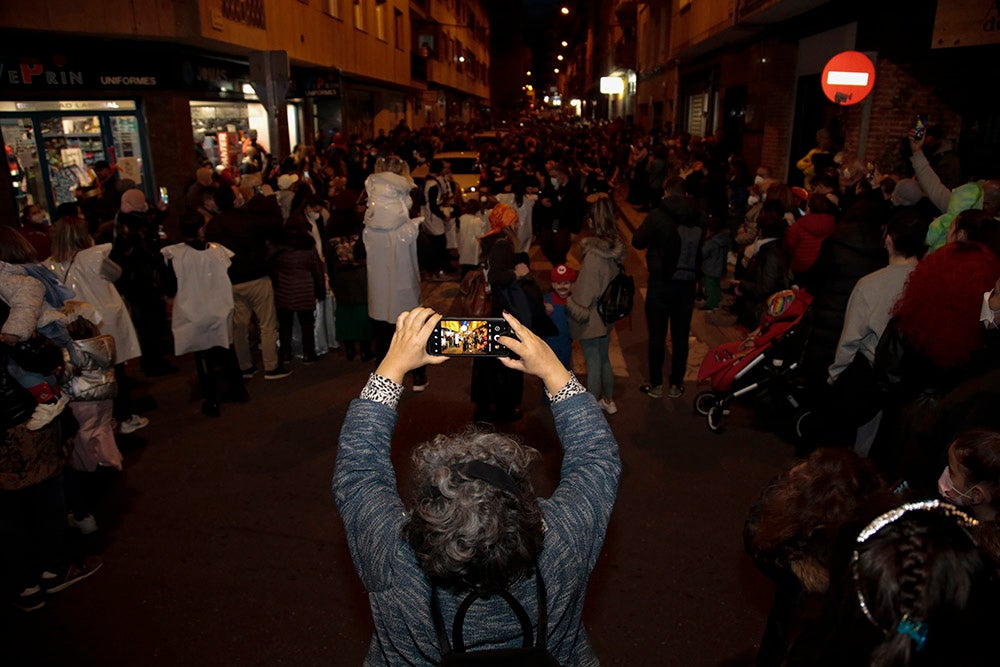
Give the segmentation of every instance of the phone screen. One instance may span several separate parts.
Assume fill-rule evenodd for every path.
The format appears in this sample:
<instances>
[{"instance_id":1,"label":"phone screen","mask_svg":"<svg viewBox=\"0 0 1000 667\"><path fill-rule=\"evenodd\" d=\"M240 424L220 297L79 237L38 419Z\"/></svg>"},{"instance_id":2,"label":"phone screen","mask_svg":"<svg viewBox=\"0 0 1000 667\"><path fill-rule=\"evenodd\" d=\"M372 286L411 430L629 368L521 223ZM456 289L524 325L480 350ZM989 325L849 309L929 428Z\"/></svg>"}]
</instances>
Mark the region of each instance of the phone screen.
<instances>
[{"instance_id":1,"label":"phone screen","mask_svg":"<svg viewBox=\"0 0 1000 667\"><path fill-rule=\"evenodd\" d=\"M444 318L436 326L427 343L427 350L430 354L448 356L510 356L509 350L497 341L500 336L511 336L510 328L506 321L500 318Z\"/></svg>"},{"instance_id":2,"label":"phone screen","mask_svg":"<svg viewBox=\"0 0 1000 667\"><path fill-rule=\"evenodd\" d=\"M914 139L919 140L923 138L925 134L926 130L927 118L923 115L919 115L915 124L914 131Z\"/></svg>"},{"instance_id":3,"label":"phone screen","mask_svg":"<svg viewBox=\"0 0 1000 667\"><path fill-rule=\"evenodd\" d=\"M160 198L164 205L169 205L168 196L168 192L166 187L160 187Z\"/></svg>"}]
</instances>

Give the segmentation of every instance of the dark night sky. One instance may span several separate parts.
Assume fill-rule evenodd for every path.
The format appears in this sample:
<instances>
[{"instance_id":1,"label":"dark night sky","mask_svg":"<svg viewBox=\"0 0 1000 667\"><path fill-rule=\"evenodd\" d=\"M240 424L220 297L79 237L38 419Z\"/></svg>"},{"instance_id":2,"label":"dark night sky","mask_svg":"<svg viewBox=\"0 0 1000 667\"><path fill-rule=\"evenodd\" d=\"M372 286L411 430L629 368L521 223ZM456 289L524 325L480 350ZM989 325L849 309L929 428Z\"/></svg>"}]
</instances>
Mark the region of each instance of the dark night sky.
<instances>
[{"instance_id":1,"label":"dark night sky","mask_svg":"<svg viewBox=\"0 0 1000 667\"><path fill-rule=\"evenodd\" d=\"M533 78L536 87L542 88L545 82L553 77L552 68L556 66L554 49L560 40L568 36L559 34L560 20L565 20L560 13L560 8L565 4L572 7L576 3L565 0L487 0L490 9L491 31L494 40L517 42L522 42L531 49Z\"/></svg>"}]
</instances>

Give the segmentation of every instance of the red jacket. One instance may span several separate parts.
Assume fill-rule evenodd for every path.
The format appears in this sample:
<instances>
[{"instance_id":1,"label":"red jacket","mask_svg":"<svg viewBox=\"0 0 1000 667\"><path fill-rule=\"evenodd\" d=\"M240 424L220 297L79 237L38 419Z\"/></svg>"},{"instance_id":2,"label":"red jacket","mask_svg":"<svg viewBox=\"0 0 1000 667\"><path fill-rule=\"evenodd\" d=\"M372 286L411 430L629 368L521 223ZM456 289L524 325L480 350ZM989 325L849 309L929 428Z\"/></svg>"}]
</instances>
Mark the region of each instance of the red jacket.
<instances>
[{"instance_id":1,"label":"red jacket","mask_svg":"<svg viewBox=\"0 0 1000 667\"><path fill-rule=\"evenodd\" d=\"M819 256L822 243L835 229L836 221L835 216L828 214L817 214L809 213L800 218L788 228L784 236L784 247L789 258L790 270L795 273L800 273L808 271Z\"/></svg>"}]
</instances>

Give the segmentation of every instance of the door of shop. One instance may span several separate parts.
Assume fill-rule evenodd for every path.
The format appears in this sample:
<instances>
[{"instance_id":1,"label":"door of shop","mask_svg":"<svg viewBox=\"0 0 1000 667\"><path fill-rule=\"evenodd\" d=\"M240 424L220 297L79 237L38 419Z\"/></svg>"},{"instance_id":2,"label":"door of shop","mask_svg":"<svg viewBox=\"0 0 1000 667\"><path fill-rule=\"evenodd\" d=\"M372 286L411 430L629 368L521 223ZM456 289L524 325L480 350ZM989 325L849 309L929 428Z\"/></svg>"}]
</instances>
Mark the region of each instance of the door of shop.
<instances>
[{"instance_id":1,"label":"door of shop","mask_svg":"<svg viewBox=\"0 0 1000 667\"><path fill-rule=\"evenodd\" d=\"M94 164L102 160L116 166L122 180L131 181L150 197L152 189L142 116L133 100L98 101L60 101L0 102L0 126L11 175L11 193L19 209L32 202L53 214L59 204L75 201L95 181Z\"/></svg>"}]
</instances>

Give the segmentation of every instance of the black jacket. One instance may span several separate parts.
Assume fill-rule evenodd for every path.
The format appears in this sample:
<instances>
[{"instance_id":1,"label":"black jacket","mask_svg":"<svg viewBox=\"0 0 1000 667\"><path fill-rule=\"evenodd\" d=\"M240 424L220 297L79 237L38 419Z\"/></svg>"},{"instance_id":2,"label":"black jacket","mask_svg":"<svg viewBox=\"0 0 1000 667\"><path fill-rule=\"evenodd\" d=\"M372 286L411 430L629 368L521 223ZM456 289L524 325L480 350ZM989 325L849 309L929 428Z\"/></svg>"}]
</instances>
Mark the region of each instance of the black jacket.
<instances>
[{"instance_id":1,"label":"black jacket","mask_svg":"<svg viewBox=\"0 0 1000 667\"><path fill-rule=\"evenodd\" d=\"M701 228L701 235L704 235L704 218L694 199L688 196L670 195L662 200L659 207L650 212L633 235L632 242L633 247L639 250L647 250L646 259L649 276L649 288L662 287L669 283L676 269L681 250L681 238L677 230L677 226L696 226ZM699 242L698 252L695 253L695 274L700 274L701 255Z\"/></svg>"},{"instance_id":2,"label":"black jacket","mask_svg":"<svg viewBox=\"0 0 1000 667\"><path fill-rule=\"evenodd\" d=\"M230 280L235 285L258 279L269 275L267 262L268 252L268 242L275 242L283 229L281 214L277 202L273 196L256 195L241 208L219 213L209 221L206 227L206 240L219 243L234 253L229 271Z\"/></svg>"}]
</instances>

